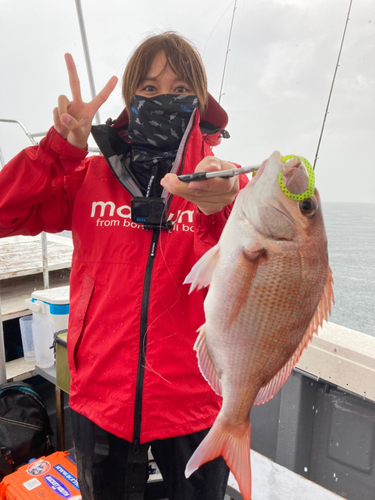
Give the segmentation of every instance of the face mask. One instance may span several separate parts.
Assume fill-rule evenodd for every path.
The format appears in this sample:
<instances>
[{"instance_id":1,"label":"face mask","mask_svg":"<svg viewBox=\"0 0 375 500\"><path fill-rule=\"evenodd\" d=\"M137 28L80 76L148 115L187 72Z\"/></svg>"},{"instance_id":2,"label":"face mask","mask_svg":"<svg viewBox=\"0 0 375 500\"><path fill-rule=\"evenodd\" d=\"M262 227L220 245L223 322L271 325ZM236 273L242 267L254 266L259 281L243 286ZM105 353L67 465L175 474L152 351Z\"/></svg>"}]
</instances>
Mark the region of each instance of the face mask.
<instances>
[{"instance_id":1,"label":"face mask","mask_svg":"<svg viewBox=\"0 0 375 500\"><path fill-rule=\"evenodd\" d=\"M166 94L150 98L137 95L133 97L132 103L129 115L129 124L128 135L133 146L134 156L136 156L136 150L143 151L144 149L161 153L173 150L177 150L190 118L193 111L198 105L198 100L196 96L190 95L174 95Z\"/></svg>"},{"instance_id":2,"label":"face mask","mask_svg":"<svg viewBox=\"0 0 375 500\"><path fill-rule=\"evenodd\" d=\"M151 98L135 95L132 101L130 110L128 110L129 118L128 136L131 141L132 148L131 159L134 173L143 188L149 180L151 170L153 178L158 182L169 170L174 160L180 143L193 111L198 105L198 98L193 95L181 95L165 94Z\"/></svg>"}]
</instances>

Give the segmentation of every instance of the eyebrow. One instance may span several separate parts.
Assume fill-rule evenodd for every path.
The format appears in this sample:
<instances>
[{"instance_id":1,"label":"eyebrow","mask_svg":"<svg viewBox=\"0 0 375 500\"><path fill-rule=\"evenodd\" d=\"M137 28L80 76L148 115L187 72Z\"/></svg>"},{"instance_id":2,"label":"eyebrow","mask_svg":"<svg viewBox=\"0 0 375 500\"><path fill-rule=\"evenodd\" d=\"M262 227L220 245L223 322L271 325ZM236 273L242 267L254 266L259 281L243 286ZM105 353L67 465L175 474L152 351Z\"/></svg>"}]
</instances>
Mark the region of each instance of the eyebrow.
<instances>
[{"instance_id":1,"label":"eyebrow","mask_svg":"<svg viewBox=\"0 0 375 500\"><path fill-rule=\"evenodd\" d=\"M146 76L142 81L144 82L145 81L155 81L159 78L157 77Z\"/></svg>"},{"instance_id":2,"label":"eyebrow","mask_svg":"<svg viewBox=\"0 0 375 500\"><path fill-rule=\"evenodd\" d=\"M156 81L158 80L160 75L156 75L158 76L147 76L140 82L143 83L147 81ZM187 82L182 76L176 75L174 82L180 82L188 84L187 83Z\"/></svg>"}]
</instances>

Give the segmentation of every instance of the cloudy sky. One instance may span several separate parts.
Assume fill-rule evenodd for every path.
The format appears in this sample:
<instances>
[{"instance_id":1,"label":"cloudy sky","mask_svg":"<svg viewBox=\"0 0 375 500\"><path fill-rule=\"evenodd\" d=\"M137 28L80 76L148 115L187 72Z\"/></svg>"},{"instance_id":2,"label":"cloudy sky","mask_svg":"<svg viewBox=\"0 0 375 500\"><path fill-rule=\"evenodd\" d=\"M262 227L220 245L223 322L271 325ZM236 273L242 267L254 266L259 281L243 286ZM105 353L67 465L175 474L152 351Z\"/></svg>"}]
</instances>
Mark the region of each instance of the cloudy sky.
<instances>
[{"instance_id":1,"label":"cloudy sky","mask_svg":"<svg viewBox=\"0 0 375 500\"><path fill-rule=\"evenodd\" d=\"M276 149L283 154L299 154L314 162L319 138L349 7L349 0L237 0L230 49L221 102L229 114L228 130L232 137L214 150L216 156L245 165L258 164ZM21 120L31 133L46 131L52 123L52 111L60 94L70 95L63 54L70 51L76 60L86 100L91 99L75 4L75 0L0 0L0 118ZM375 0L354 0L316 167L316 183L324 201L375 202L375 166L373 148L375 127ZM82 4L96 88L100 89L113 74L120 78L133 48L148 34L168 30L177 31L191 40L201 53L207 70L210 92L218 99L234 5L232 0L190 0L186 3L167 0L82 0ZM0 123L0 147L6 162L30 142L18 126ZM102 121L119 114L123 106L119 85L99 113Z\"/></svg>"}]
</instances>

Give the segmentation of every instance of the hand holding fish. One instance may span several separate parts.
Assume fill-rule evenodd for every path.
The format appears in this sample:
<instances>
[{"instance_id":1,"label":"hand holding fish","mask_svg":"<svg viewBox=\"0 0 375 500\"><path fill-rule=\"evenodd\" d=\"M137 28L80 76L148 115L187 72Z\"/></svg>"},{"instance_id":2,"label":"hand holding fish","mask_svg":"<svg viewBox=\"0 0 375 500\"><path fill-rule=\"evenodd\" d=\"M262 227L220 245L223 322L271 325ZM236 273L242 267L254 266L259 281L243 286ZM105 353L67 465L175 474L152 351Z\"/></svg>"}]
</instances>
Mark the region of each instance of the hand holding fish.
<instances>
[{"instance_id":1,"label":"hand holding fish","mask_svg":"<svg viewBox=\"0 0 375 500\"><path fill-rule=\"evenodd\" d=\"M181 182L175 174L167 174L161 181L161 185L171 193L182 197L196 204L201 211L206 215L214 214L218 212L227 205L232 203L239 189L239 184L238 177L222 178L216 178L200 181L193 181L189 183ZM211 156L207 156L196 167L195 172L206 172L222 170L231 170L236 167L230 163Z\"/></svg>"},{"instance_id":2,"label":"hand holding fish","mask_svg":"<svg viewBox=\"0 0 375 500\"><path fill-rule=\"evenodd\" d=\"M54 124L55 128L70 144L84 150L87 146L87 140L91 130L92 121L97 111L106 100L114 89L118 80L114 75L105 86L91 102L86 103L82 101L80 83L73 57L69 54L65 54L65 59L69 77L69 81L72 94L72 98L71 102L64 94L58 97L58 106L53 110Z\"/></svg>"}]
</instances>

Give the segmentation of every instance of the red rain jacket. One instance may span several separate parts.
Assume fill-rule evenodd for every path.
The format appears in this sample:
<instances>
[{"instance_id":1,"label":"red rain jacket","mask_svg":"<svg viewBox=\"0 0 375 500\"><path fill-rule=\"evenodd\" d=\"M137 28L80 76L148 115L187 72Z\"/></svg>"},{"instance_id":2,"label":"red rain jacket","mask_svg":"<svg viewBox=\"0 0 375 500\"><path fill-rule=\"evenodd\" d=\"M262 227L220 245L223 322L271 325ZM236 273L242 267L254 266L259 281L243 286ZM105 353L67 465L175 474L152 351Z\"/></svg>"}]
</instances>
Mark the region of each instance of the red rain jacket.
<instances>
[{"instance_id":1,"label":"red rain jacket","mask_svg":"<svg viewBox=\"0 0 375 500\"><path fill-rule=\"evenodd\" d=\"M0 236L35 235L43 231L54 233L66 230L72 230L74 247L70 283L70 312L68 332L68 356L71 375L70 407L106 430L129 441L137 438L143 442L192 433L212 426L222 401L211 389L200 373L193 348L198 328L205 322L203 308L204 290L188 294L189 288L183 281L197 260L217 242L231 210L231 205L214 215L204 216L193 203L174 195L169 210L169 218L174 222L172 231L153 231L131 222L130 215L131 196L111 171L103 156L92 156L85 159L86 152L72 146L51 128L41 145L24 149L0 171ZM202 136L197 113L191 134L185 147L183 158L183 173L191 173L204 156L213 155L208 144L219 138L218 130L207 140ZM211 97L208 115L224 112Z\"/></svg>"}]
</instances>

